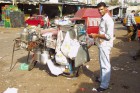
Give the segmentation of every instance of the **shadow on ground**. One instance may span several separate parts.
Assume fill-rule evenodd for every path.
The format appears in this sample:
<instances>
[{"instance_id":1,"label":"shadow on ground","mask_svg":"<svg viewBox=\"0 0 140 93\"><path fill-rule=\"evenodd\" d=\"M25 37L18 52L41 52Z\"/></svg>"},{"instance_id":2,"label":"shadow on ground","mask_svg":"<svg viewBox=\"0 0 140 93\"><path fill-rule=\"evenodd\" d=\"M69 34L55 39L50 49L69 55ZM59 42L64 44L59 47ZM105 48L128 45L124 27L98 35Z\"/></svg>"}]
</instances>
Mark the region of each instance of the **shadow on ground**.
<instances>
[{"instance_id":1,"label":"shadow on ground","mask_svg":"<svg viewBox=\"0 0 140 93\"><path fill-rule=\"evenodd\" d=\"M140 82L139 80L140 76L139 72L140 74L140 59L139 59L135 61L132 58L132 57L139 48L140 44L137 42L139 41L127 42L124 36L120 36L122 37L116 37L115 43L114 45L113 52L111 54L111 59L112 71L110 84L109 89L102 93L139 93L140 89L139 86ZM95 77L92 77L92 75L97 76L99 76L99 71L92 71L88 69L85 67L83 67L83 73L91 79L93 83L81 83L79 86L78 90L73 93L95 93L91 91L93 87L95 88L99 87L99 84L95 82Z\"/></svg>"}]
</instances>

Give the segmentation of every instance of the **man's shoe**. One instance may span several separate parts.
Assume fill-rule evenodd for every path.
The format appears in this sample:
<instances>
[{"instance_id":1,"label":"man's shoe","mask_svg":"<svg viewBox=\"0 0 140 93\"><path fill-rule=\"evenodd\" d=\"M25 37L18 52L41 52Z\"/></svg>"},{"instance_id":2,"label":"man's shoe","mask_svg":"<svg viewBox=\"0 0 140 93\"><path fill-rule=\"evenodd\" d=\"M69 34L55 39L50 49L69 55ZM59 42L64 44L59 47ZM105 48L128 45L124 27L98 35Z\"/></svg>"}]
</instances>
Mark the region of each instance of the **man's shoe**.
<instances>
[{"instance_id":1,"label":"man's shoe","mask_svg":"<svg viewBox=\"0 0 140 93\"><path fill-rule=\"evenodd\" d=\"M106 90L106 89L99 87L98 89L97 87L97 92L102 92Z\"/></svg>"},{"instance_id":2,"label":"man's shoe","mask_svg":"<svg viewBox=\"0 0 140 93\"><path fill-rule=\"evenodd\" d=\"M100 82L99 77L96 77L95 82L101 83L101 80Z\"/></svg>"},{"instance_id":3,"label":"man's shoe","mask_svg":"<svg viewBox=\"0 0 140 93\"><path fill-rule=\"evenodd\" d=\"M131 57L134 58L132 59L136 61L137 59L137 57L136 56Z\"/></svg>"}]
</instances>

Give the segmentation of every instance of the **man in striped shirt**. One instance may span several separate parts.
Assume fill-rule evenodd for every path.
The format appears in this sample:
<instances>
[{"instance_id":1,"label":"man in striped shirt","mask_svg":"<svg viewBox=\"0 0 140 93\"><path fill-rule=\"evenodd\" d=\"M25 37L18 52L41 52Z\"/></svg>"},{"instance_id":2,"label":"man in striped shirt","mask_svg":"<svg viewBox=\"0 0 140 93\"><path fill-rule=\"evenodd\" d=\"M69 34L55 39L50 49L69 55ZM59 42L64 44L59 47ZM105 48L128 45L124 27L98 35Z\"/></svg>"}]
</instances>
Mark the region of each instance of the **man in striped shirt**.
<instances>
[{"instance_id":1,"label":"man in striped shirt","mask_svg":"<svg viewBox=\"0 0 140 93\"><path fill-rule=\"evenodd\" d=\"M136 30L136 22L134 17L135 11L133 9L131 12L127 17L126 24L128 32L127 37L128 35L128 41L131 41L132 36L134 33L135 28Z\"/></svg>"}]
</instances>

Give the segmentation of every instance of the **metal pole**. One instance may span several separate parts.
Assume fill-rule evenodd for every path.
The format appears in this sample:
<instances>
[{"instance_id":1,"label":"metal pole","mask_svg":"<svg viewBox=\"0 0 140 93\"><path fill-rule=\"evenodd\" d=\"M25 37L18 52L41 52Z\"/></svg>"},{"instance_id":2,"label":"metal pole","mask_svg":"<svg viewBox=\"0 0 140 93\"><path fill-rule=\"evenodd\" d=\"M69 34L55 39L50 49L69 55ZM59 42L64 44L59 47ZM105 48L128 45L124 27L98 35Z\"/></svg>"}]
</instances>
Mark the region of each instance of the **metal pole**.
<instances>
[{"instance_id":1,"label":"metal pole","mask_svg":"<svg viewBox=\"0 0 140 93\"><path fill-rule=\"evenodd\" d=\"M39 16L40 14L40 2L39 4Z\"/></svg>"},{"instance_id":2,"label":"metal pole","mask_svg":"<svg viewBox=\"0 0 140 93\"><path fill-rule=\"evenodd\" d=\"M15 39L14 42L12 54L12 58L10 68L9 72L10 71L13 69L13 66L14 54L16 43Z\"/></svg>"},{"instance_id":3,"label":"metal pole","mask_svg":"<svg viewBox=\"0 0 140 93\"><path fill-rule=\"evenodd\" d=\"M15 2L15 1L16 0L13 0L13 6Z\"/></svg>"}]
</instances>

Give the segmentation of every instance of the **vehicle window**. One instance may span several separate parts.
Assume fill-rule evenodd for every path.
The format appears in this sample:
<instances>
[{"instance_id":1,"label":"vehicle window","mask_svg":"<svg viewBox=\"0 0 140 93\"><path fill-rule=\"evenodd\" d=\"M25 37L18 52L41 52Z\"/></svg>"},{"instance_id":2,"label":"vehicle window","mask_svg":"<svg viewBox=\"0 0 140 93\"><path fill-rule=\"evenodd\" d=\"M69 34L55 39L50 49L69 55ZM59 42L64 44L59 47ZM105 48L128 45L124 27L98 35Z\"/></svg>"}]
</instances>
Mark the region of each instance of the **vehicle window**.
<instances>
[{"instance_id":1,"label":"vehicle window","mask_svg":"<svg viewBox=\"0 0 140 93\"><path fill-rule=\"evenodd\" d=\"M38 17L37 15L36 20L39 20L39 16Z\"/></svg>"},{"instance_id":2,"label":"vehicle window","mask_svg":"<svg viewBox=\"0 0 140 93\"><path fill-rule=\"evenodd\" d=\"M31 16L30 20L34 20L36 18L32 17Z\"/></svg>"},{"instance_id":3,"label":"vehicle window","mask_svg":"<svg viewBox=\"0 0 140 93\"><path fill-rule=\"evenodd\" d=\"M76 20L76 24L85 24L85 20Z\"/></svg>"},{"instance_id":4,"label":"vehicle window","mask_svg":"<svg viewBox=\"0 0 140 93\"><path fill-rule=\"evenodd\" d=\"M40 20L44 18L42 16L38 16L37 19Z\"/></svg>"}]
</instances>

